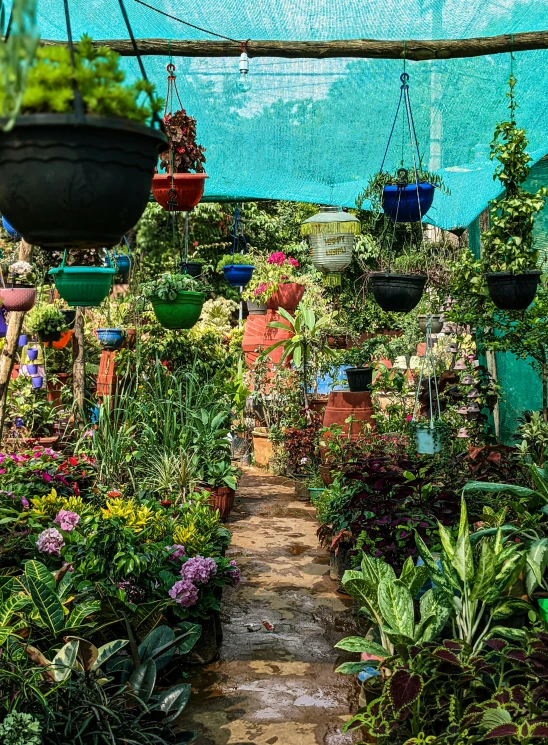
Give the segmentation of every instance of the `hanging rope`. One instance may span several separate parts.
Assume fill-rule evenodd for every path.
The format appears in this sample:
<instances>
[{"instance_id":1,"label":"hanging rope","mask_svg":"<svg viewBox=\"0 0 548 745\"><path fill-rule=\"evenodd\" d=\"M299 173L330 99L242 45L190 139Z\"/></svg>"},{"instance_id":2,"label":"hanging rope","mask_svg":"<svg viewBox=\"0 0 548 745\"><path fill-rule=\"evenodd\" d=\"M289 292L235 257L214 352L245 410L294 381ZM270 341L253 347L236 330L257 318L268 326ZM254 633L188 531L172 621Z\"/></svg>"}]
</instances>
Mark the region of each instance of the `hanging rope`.
<instances>
[{"instance_id":1,"label":"hanging rope","mask_svg":"<svg viewBox=\"0 0 548 745\"><path fill-rule=\"evenodd\" d=\"M231 248L232 266L234 265L234 253L247 253L248 249L247 243L241 222L241 216L240 209L236 206L234 213L234 220L232 228L232 235L233 239ZM238 252L238 249L241 243L242 250Z\"/></svg>"},{"instance_id":2,"label":"hanging rope","mask_svg":"<svg viewBox=\"0 0 548 745\"><path fill-rule=\"evenodd\" d=\"M77 121L83 122L85 118L84 110L84 106L81 94L77 84L76 75L76 68L74 48L72 33L68 0L63 0L68 43L72 76L72 85L74 98L73 107L74 114Z\"/></svg>"},{"instance_id":3,"label":"hanging rope","mask_svg":"<svg viewBox=\"0 0 548 745\"><path fill-rule=\"evenodd\" d=\"M134 0L138 3L162 15L194 29L218 38L237 43L241 43L237 40L211 31L181 19L157 8L141 0Z\"/></svg>"}]
</instances>

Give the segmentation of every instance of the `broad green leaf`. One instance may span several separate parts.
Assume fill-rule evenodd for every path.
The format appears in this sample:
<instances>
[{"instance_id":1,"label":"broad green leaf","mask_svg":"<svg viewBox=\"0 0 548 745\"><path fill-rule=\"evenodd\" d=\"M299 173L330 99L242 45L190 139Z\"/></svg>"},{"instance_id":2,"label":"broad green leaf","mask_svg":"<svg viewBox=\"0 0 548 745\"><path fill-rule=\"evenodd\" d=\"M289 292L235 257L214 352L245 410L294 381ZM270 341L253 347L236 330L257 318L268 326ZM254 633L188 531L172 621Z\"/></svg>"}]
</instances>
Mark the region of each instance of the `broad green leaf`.
<instances>
[{"instance_id":1,"label":"broad green leaf","mask_svg":"<svg viewBox=\"0 0 548 745\"><path fill-rule=\"evenodd\" d=\"M65 627L64 609L55 592L43 581L32 572L26 576L26 580L34 606L43 625L56 637ZM30 562L27 562L26 569ZM31 562L35 564L39 562Z\"/></svg>"},{"instance_id":2,"label":"broad green leaf","mask_svg":"<svg viewBox=\"0 0 548 745\"><path fill-rule=\"evenodd\" d=\"M415 598L428 579L428 570L426 566L415 566L412 561L411 557L408 558L411 559L411 566L406 568L405 563L400 578L411 594L412 598Z\"/></svg>"},{"instance_id":3,"label":"broad green leaf","mask_svg":"<svg viewBox=\"0 0 548 745\"><path fill-rule=\"evenodd\" d=\"M378 601L381 612L386 624L401 635L412 638L414 633L414 613L413 598L404 583L398 580L383 579L379 585L378 592Z\"/></svg>"},{"instance_id":4,"label":"broad green leaf","mask_svg":"<svg viewBox=\"0 0 548 745\"><path fill-rule=\"evenodd\" d=\"M80 627L88 616L99 611L101 607L101 604L99 600L86 600L73 608L71 613L67 622L67 628L76 629Z\"/></svg>"},{"instance_id":5,"label":"broad green leaf","mask_svg":"<svg viewBox=\"0 0 548 745\"><path fill-rule=\"evenodd\" d=\"M469 537L469 530L466 503L464 499L461 500L461 511L458 535L455 548L454 555L451 561L452 566L454 567L463 583L471 583L474 577L473 551Z\"/></svg>"},{"instance_id":6,"label":"broad green leaf","mask_svg":"<svg viewBox=\"0 0 548 745\"><path fill-rule=\"evenodd\" d=\"M440 523L438 521L438 530L442 546L450 561L453 561L454 556L456 548L450 533L448 529Z\"/></svg>"},{"instance_id":7,"label":"broad green leaf","mask_svg":"<svg viewBox=\"0 0 548 745\"><path fill-rule=\"evenodd\" d=\"M496 573L496 559L492 548L489 542L485 540L480 545L480 555L472 589L469 596L471 601L478 600L482 600L484 595L492 586Z\"/></svg>"},{"instance_id":8,"label":"broad green leaf","mask_svg":"<svg viewBox=\"0 0 548 745\"><path fill-rule=\"evenodd\" d=\"M293 354L293 361L296 368L299 368L301 364L302 358L302 348L299 344L298 346L295 346Z\"/></svg>"},{"instance_id":9,"label":"broad green leaf","mask_svg":"<svg viewBox=\"0 0 548 745\"><path fill-rule=\"evenodd\" d=\"M62 682L69 677L75 664L79 646L79 640L73 639L64 645L57 653L52 661L50 669L55 681L58 682Z\"/></svg>"},{"instance_id":10,"label":"broad green leaf","mask_svg":"<svg viewBox=\"0 0 548 745\"><path fill-rule=\"evenodd\" d=\"M414 633L414 641L421 641L426 640L425 637L427 637L429 628L435 624L436 620L436 614L431 615L426 617L422 617L420 622L417 626ZM429 640L432 637L428 637Z\"/></svg>"},{"instance_id":11,"label":"broad green leaf","mask_svg":"<svg viewBox=\"0 0 548 745\"><path fill-rule=\"evenodd\" d=\"M138 648L138 652L141 663L152 657L155 650L171 641L175 640L175 634L171 627L164 625L156 627L143 641Z\"/></svg>"},{"instance_id":12,"label":"broad green leaf","mask_svg":"<svg viewBox=\"0 0 548 745\"><path fill-rule=\"evenodd\" d=\"M14 613L22 609L29 604L30 600L27 596L21 595L13 595L0 604L0 626L3 627L7 626Z\"/></svg>"},{"instance_id":13,"label":"broad green leaf","mask_svg":"<svg viewBox=\"0 0 548 745\"><path fill-rule=\"evenodd\" d=\"M335 672L343 674L350 674L355 675L362 671L366 667L370 666L374 666L376 661L372 661L352 662L347 662L342 664L336 668Z\"/></svg>"},{"instance_id":14,"label":"broad green leaf","mask_svg":"<svg viewBox=\"0 0 548 745\"><path fill-rule=\"evenodd\" d=\"M154 660L149 659L137 668L132 674L129 679L129 683L134 693L145 703L149 700L154 688L156 680L156 666Z\"/></svg>"},{"instance_id":15,"label":"broad green leaf","mask_svg":"<svg viewBox=\"0 0 548 745\"><path fill-rule=\"evenodd\" d=\"M157 697L158 708L163 712L169 715L165 721L170 722L174 721L183 711L191 695L191 684L179 684L166 691L161 692Z\"/></svg>"},{"instance_id":16,"label":"broad green leaf","mask_svg":"<svg viewBox=\"0 0 548 745\"><path fill-rule=\"evenodd\" d=\"M529 488L515 485L499 483L477 482L468 482L463 488L463 493L467 493L473 491L487 493L500 493L505 492L514 496L527 498L535 495L536 491Z\"/></svg>"},{"instance_id":17,"label":"broad green leaf","mask_svg":"<svg viewBox=\"0 0 548 745\"><path fill-rule=\"evenodd\" d=\"M437 587L438 587L449 596L453 597L453 592L447 580L439 568L428 548L420 536L416 534L415 539L418 551L422 559L428 570L430 577Z\"/></svg>"},{"instance_id":18,"label":"broad green leaf","mask_svg":"<svg viewBox=\"0 0 548 745\"><path fill-rule=\"evenodd\" d=\"M353 636L355 637L348 637L339 641L335 646L336 648L357 653L366 653L384 659L390 656L390 653L379 644L368 640L363 637Z\"/></svg>"},{"instance_id":19,"label":"broad green leaf","mask_svg":"<svg viewBox=\"0 0 548 745\"><path fill-rule=\"evenodd\" d=\"M503 620L510 617L519 611L523 611L527 612L532 610L532 606L528 603L519 599L507 598L495 606L491 610L491 616L494 621Z\"/></svg>"},{"instance_id":20,"label":"broad green leaf","mask_svg":"<svg viewBox=\"0 0 548 745\"><path fill-rule=\"evenodd\" d=\"M485 596L485 601L489 603L495 602L501 595L506 594L513 587L524 567L526 563L526 555L522 554L516 553L506 561L496 578L492 590L487 592Z\"/></svg>"},{"instance_id":21,"label":"broad green leaf","mask_svg":"<svg viewBox=\"0 0 548 745\"><path fill-rule=\"evenodd\" d=\"M380 611L378 603L378 582L374 585L363 577L363 573L355 570L346 570L342 579L342 583L346 591L363 606L373 622L380 616Z\"/></svg>"},{"instance_id":22,"label":"broad green leaf","mask_svg":"<svg viewBox=\"0 0 548 745\"><path fill-rule=\"evenodd\" d=\"M508 710L501 708L491 708L484 711L481 721L481 727L490 730L498 726L512 722L512 718Z\"/></svg>"},{"instance_id":23,"label":"broad green leaf","mask_svg":"<svg viewBox=\"0 0 548 745\"><path fill-rule=\"evenodd\" d=\"M180 636L177 637L177 652L182 655L186 654L191 651L200 637L202 632L202 626L199 624L194 624L186 622L180 625L181 632L184 632L182 637Z\"/></svg>"},{"instance_id":24,"label":"broad green leaf","mask_svg":"<svg viewBox=\"0 0 548 745\"><path fill-rule=\"evenodd\" d=\"M538 585L542 585L543 579L548 563L548 538L543 538L535 541L531 544L527 553L526 587L529 597Z\"/></svg>"},{"instance_id":25,"label":"broad green leaf","mask_svg":"<svg viewBox=\"0 0 548 745\"><path fill-rule=\"evenodd\" d=\"M54 575L49 571L45 565L40 562L33 560L28 560L25 565L25 578L32 578L36 581L46 584L54 593L56 589L56 584Z\"/></svg>"},{"instance_id":26,"label":"broad green leaf","mask_svg":"<svg viewBox=\"0 0 548 745\"><path fill-rule=\"evenodd\" d=\"M96 660L93 664L92 670L98 670L108 660L114 655L128 644L128 640L115 640L104 645L99 648Z\"/></svg>"},{"instance_id":27,"label":"broad green leaf","mask_svg":"<svg viewBox=\"0 0 548 745\"><path fill-rule=\"evenodd\" d=\"M420 603L421 619L434 616L434 621L422 630L422 641L430 641L435 639L443 630L447 623L452 611L452 604L446 593L436 588L428 590L421 598Z\"/></svg>"}]
</instances>

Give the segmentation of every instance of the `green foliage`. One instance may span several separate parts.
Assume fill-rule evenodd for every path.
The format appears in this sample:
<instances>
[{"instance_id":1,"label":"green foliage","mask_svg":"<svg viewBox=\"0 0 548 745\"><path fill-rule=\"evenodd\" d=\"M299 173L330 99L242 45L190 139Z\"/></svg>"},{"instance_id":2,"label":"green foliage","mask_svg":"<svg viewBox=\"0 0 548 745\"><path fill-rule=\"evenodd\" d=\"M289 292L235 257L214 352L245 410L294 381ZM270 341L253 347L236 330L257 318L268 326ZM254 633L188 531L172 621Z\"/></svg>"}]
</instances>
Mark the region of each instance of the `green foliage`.
<instances>
[{"instance_id":1,"label":"green foliage","mask_svg":"<svg viewBox=\"0 0 548 745\"><path fill-rule=\"evenodd\" d=\"M372 208L378 212L382 209L382 199L384 187L391 185L398 185L405 186L415 183L429 183L439 189L444 194L448 195L451 193L445 185L441 175L424 169L419 165L416 174L416 182L414 171L403 168L399 168L394 172L379 171L370 178L368 184L362 192L357 196L356 203L361 210L364 201L369 200Z\"/></svg>"},{"instance_id":2,"label":"green foliage","mask_svg":"<svg viewBox=\"0 0 548 745\"><path fill-rule=\"evenodd\" d=\"M196 278L191 277L189 274L174 274L166 272L154 280L142 284L140 288L142 294L146 299L155 298L159 298L163 300L172 301L177 300L177 295L181 292L203 292L204 288L203 282Z\"/></svg>"},{"instance_id":3,"label":"green foliage","mask_svg":"<svg viewBox=\"0 0 548 745\"><path fill-rule=\"evenodd\" d=\"M233 254L226 254L222 256L217 265L217 272L222 272L224 267L232 265L253 265L253 258L249 254L235 253Z\"/></svg>"},{"instance_id":4,"label":"green foliage","mask_svg":"<svg viewBox=\"0 0 548 745\"><path fill-rule=\"evenodd\" d=\"M0 739L4 745L40 745L41 740L40 736L41 730L40 722L30 714L13 711L0 724Z\"/></svg>"},{"instance_id":5,"label":"green foliage","mask_svg":"<svg viewBox=\"0 0 548 745\"><path fill-rule=\"evenodd\" d=\"M67 329L67 324L66 319L61 310L58 304L41 304L36 305L25 318L25 326L28 332L32 334L52 334Z\"/></svg>"},{"instance_id":6,"label":"green foliage","mask_svg":"<svg viewBox=\"0 0 548 745\"><path fill-rule=\"evenodd\" d=\"M124 84L125 74L119 67L119 55L106 47L94 47L89 36L83 36L81 41L75 45L75 80L82 97L86 114L117 117L144 122L155 112L161 110L161 101L154 96L154 86L141 79L130 85ZM68 47L47 46L38 50L36 54L37 61L30 71L22 105L22 113L72 113L74 100L70 59ZM149 104L139 104L137 100L144 92L149 98Z\"/></svg>"}]
</instances>

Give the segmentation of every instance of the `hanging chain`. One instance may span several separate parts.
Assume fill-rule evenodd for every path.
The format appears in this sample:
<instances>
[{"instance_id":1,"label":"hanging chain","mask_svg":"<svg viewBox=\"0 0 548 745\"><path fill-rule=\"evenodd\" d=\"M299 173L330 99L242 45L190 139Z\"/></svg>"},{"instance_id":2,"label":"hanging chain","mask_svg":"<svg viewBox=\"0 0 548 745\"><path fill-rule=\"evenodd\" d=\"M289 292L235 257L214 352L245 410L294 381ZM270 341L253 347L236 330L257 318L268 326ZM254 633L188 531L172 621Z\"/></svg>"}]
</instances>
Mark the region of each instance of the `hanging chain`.
<instances>
[{"instance_id":1,"label":"hanging chain","mask_svg":"<svg viewBox=\"0 0 548 745\"><path fill-rule=\"evenodd\" d=\"M232 228L232 234L233 238L231 252L232 259L237 250L241 242L242 248L241 253L247 253L248 249L247 243L241 221L241 214L240 209L236 206L234 213L234 220ZM235 261L231 260L233 265Z\"/></svg>"},{"instance_id":2,"label":"hanging chain","mask_svg":"<svg viewBox=\"0 0 548 745\"><path fill-rule=\"evenodd\" d=\"M73 107L75 117L79 122L83 122L85 118L83 100L77 84L76 75L76 67L74 47L72 33L68 0L63 0L64 4L65 20L66 25L72 76L72 85L74 98Z\"/></svg>"}]
</instances>

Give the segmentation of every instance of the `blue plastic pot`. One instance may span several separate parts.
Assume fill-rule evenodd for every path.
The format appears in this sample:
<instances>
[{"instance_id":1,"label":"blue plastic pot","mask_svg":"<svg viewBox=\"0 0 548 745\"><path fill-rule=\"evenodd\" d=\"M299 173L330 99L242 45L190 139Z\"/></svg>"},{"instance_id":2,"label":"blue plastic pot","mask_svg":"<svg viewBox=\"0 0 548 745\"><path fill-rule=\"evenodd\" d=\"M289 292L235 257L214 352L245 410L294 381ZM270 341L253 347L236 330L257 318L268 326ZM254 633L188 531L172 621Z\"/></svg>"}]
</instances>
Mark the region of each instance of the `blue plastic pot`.
<instances>
[{"instance_id":1,"label":"blue plastic pot","mask_svg":"<svg viewBox=\"0 0 548 745\"><path fill-rule=\"evenodd\" d=\"M434 454L440 452L442 447L440 439L435 436L436 430L428 426L423 427L417 427L415 433L417 452L421 454Z\"/></svg>"},{"instance_id":2,"label":"blue plastic pot","mask_svg":"<svg viewBox=\"0 0 548 745\"><path fill-rule=\"evenodd\" d=\"M2 225L10 237L16 240L22 239L21 233L20 235L12 226L4 216L2 216Z\"/></svg>"},{"instance_id":3,"label":"blue plastic pot","mask_svg":"<svg viewBox=\"0 0 548 745\"><path fill-rule=\"evenodd\" d=\"M36 375L36 376L31 377L32 388L34 389L38 389L42 388L43 382L43 376Z\"/></svg>"},{"instance_id":4,"label":"blue plastic pot","mask_svg":"<svg viewBox=\"0 0 548 745\"><path fill-rule=\"evenodd\" d=\"M27 366L26 364L26 369L29 375L33 376L37 375L38 370L38 366L35 364L28 364Z\"/></svg>"},{"instance_id":5,"label":"blue plastic pot","mask_svg":"<svg viewBox=\"0 0 548 745\"><path fill-rule=\"evenodd\" d=\"M6 322L5 317L6 312L3 306L1 307L0 308L0 338L4 338L6 336L8 327Z\"/></svg>"},{"instance_id":6,"label":"blue plastic pot","mask_svg":"<svg viewBox=\"0 0 548 745\"><path fill-rule=\"evenodd\" d=\"M223 267L224 276L231 286L238 287L247 285L251 279L254 269L254 265L240 265L234 264Z\"/></svg>"},{"instance_id":7,"label":"blue plastic pot","mask_svg":"<svg viewBox=\"0 0 548 745\"><path fill-rule=\"evenodd\" d=\"M22 347L26 346L28 342L28 338L26 334L22 334L24 335L20 335L18 341L18 347Z\"/></svg>"},{"instance_id":8,"label":"blue plastic pot","mask_svg":"<svg viewBox=\"0 0 548 745\"><path fill-rule=\"evenodd\" d=\"M433 203L435 188L431 183L415 183L402 187L395 185L384 186L382 204L384 212L393 222L411 222L420 221L430 209Z\"/></svg>"},{"instance_id":9,"label":"blue plastic pot","mask_svg":"<svg viewBox=\"0 0 548 745\"><path fill-rule=\"evenodd\" d=\"M126 274L129 272L131 265L131 261L129 256L125 254L115 254L114 258L117 270L118 273L122 274Z\"/></svg>"},{"instance_id":10,"label":"blue plastic pot","mask_svg":"<svg viewBox=\"0 0 548 745\"><path fill-rule=\"evenodd\" d=\"M106 328L104 329L97 329L97 335L99 342L104 349L112 351L120 348L125 338L125 333L121 329L111 328Z\"/></svg>"},{"instance_id":11,"label":"blue plastic pot","mask_svg":"<svg viewBox=\"0 0 548 745\"><path fill-rule=\"evenodd\" d=\"M27 351L27 356L30 361L33 361L37 359L39 350L37 349L39 348L28 348Z\"/></svg>"}]
</instances>

